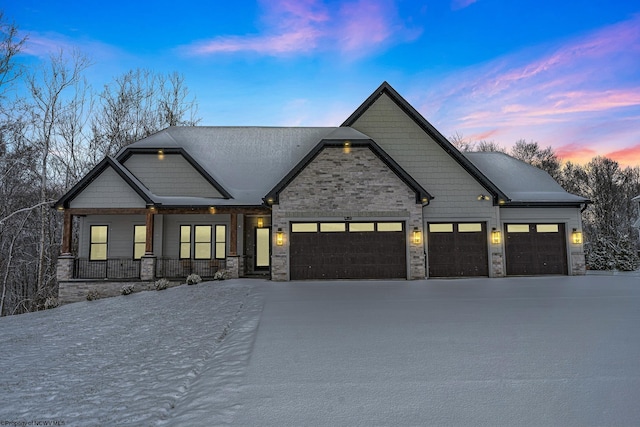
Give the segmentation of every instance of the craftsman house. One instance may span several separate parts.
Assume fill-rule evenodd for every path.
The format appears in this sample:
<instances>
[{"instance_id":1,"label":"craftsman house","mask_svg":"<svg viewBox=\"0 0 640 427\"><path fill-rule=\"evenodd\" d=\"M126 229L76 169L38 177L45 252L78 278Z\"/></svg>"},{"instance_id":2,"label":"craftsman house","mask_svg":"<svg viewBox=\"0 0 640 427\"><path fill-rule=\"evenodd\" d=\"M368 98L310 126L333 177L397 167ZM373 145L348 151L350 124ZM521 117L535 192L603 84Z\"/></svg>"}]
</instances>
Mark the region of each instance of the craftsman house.
<instances>
[{"instance_id":1,"label":"craftsman house","mask_svg":"<svg viewBox=\"0 0 640 427\"><path fill-rule=\"evenodd\" d=\"M562 274L567 275L585 274L580 211L589 200L565 192L547 173L500 153L461 153L387 83L383 83L340 127L170 127L126 147L113 158L105 158L54 205L64 213L64 235L58 270L61 300L72 300L90 288L107 289L130 279L148 283L158 278L183 278L192 272L210 278L219 270L225 270L231 277L264 275L278 281L324 279L417 279L447 277Z\"/></svg>"}]
</instances>

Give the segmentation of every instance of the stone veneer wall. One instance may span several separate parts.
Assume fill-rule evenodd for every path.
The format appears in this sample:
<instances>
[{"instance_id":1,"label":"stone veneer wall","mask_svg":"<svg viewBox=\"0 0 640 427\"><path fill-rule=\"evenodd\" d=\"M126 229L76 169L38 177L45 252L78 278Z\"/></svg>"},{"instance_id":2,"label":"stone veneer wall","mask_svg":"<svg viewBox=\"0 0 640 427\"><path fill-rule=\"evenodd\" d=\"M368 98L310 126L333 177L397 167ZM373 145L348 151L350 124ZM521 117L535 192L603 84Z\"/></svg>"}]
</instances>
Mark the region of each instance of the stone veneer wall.
<instances>
[{"instance_id":1,"label":"stone veneer wall","mask_svg":"<svg viewBox=\"0 0 640 427\"><path fill-rule=\"evenodd\" d=\"M571 254L570 261L571 275L586 275L586 261L584 252L572 252Z\"/></svg>"},{"instance_id":2,"label":"stone veneer wall","mask_svg":"<svg viewBox=\"0 0 640 427\"><path fill-rule=\"evenodd\" d=\"M60 303L63 304L82 301L86 301L87 294L91 291L95 291L99 293L99 298L111 297L121 295L121 290L124 285L134 285L135 292L146 290L155 290L154 282L126 281L109 281L97 280L93 281L85 280L71 280L73 281L59 282L59 289L58 298ZM169 287L178 286L182 282L174 281L170 283Z\"/></svg>"},{"instance_id":3,"label":"stone veneer wall","mask_svg":"<svg viewBox=\"0 0 640 427\"><path fill-rule=\"evenodd\" d=\"M272 247L272 280L281 281L289 280L288 248L289 220L342 220L346 217L351 217L353 221L369 219L406 220L407 243L409 247L408 258L409 266L408 279L425 279L425 261L423 244L414 244L409 234L416 228L423 232L422 205L416 202L416 194L367 147L353 147L348 150L338 147L327 147L280 193L279 204L273 205L272 214L273 240ZM278 229L282 229L285 235L284 246L276 246L275 240Z\"/></svg>"}]
</instances>

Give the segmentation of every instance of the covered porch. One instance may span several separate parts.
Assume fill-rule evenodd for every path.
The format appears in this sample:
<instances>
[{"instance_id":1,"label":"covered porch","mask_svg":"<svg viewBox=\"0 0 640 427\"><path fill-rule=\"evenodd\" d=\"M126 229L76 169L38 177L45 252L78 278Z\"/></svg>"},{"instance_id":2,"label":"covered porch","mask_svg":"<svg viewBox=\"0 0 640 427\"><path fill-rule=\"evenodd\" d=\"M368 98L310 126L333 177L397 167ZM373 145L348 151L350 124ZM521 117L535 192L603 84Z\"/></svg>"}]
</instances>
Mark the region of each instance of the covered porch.
<instances>
[{"instance_id":1,"label":"covered porch","mask_svg":"<svg viewBox=\"0 0 640 427\"><path fill-rule=\"evenodd\" d=\"M270 270L270 228L271 210L266 207L230 207L226 206L192 207L170 207L153 206L146 208L63 208L64 221L61 251L58 261L57 278L61 288L79 282L96 281L100 283L113 282L152 282L160 278L182 281L191 274L196 274L205 279L212 279L217 272L224 271L229 279L257 274L269 276Z\"/></svg>"}]
</instances>

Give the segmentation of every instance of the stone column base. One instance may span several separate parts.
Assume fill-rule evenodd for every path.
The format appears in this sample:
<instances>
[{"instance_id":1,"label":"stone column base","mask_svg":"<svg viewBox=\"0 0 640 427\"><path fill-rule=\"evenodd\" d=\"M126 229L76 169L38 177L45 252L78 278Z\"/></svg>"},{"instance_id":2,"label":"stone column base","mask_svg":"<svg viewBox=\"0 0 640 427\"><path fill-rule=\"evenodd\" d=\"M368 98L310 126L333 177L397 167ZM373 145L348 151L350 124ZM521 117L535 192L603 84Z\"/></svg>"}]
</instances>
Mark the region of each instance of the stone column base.
<instances>
[{"instance_id":1,"label":"stone column base","mask_svg":"<svg viewBox=\"0 0 640 427\"><path fill-rule=\"evenodd\" d=\"M155 275L156 263L157 259L156 256L150 255L145 255L141 257L140 274L140 279L144 281L155 281Z\"/></svg>"},{"instance_id":2,"label":"stone column base","mask_svg":"<svg viewBox=\"0 0 640 427\"><path fill-rule=\"evenodd\" d=\"M490 277L504 277L505 274L504 269L504 257L503 253L491 253L491 268Z\"/></svg>"},{"instance_id":3,"label":"stone column base","mask_svg":"<svg viewBox=\"0 0 640 427\"><path fill-rule=\"evenodd\" d=\"M234 256L227 256L226 261L226 271L229 278L240 278L241 257L236 255Z\"/></svg>"},{"instance_id":4,"label":"stone column base","mask_svg":"<svg viewBox=\"0 0 640 427\"><path fill-rule=\"evenodd\" d=\"M75 257L70 254L64 254L57 258L57 262L56 277L58 282L61 282L71 280L73 277L73 273Z\"/></svg>"}]
</instances>

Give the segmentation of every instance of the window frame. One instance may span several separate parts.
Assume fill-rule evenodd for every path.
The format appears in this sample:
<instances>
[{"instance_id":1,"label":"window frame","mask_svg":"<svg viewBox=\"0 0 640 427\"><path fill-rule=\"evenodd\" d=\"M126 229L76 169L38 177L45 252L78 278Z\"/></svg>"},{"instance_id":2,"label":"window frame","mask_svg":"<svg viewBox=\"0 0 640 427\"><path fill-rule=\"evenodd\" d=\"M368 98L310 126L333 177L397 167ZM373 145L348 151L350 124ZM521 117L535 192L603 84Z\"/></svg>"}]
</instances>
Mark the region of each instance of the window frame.
<instances>
[{"instance_id":1,"label":"window frame","mask_svg":"<svg viewBox=\"0 0 640 427\"><path fill-rule=\"evenodd\" d=\"M212 240L214 241L214 259L226 259L226 255L227 249L226 251L227 233L227 225L223 224L216 224L214 228L214 235ZM218 230L222 228L222 233L223 239L219 240L219 235Z\"/></svg>"},{"instance_id":2,"label":"window frame","mask_svg":"<svg viewBox=\"0 0 640 427\"><path fill-rule=\"evenodd\" d=\"M146 251L146 225L141 225L137 224L139 225L134 225L133 230L133 259L136 260L141 259L145 255ZM143 237L142 241L137 240L138 235L137 231L136 231L138 227L142 227L144 230ZM140 244L142 247L142 254L139 256L137 256L137 249L139 250Z\"/></svg>"},{"instance_id":3,"label":"window frame","mask_svg":"<svg viewBox=\"0 0 640 427\"><path fill-rule=\"evenodd\" d=\"M108 258L108 250L109 230L109 226L105 224L97 224L93 225L90 225L89 242L89 261L106 261ZM94 229L98 228L105 228L105 233L104 242L100 241L94 242ZM94 247L101 247L104 246L104 258L94 258Z\"/></svg>"},{"instance_id":4,"label":"window frame","mask_svg":"<svg viewBox=\"0 0 640 427\"><path fill-rule=\"evenodd\" d=\"M195 224L192 226L193 234L193 260L201 260L212 259L212 234L213 228L211 224ZM208 240L198 240L198 228L208 228ZM208 251L208 256L202 257L198 256L198 250L201 248L206 248Z\"/></svg>"},{"instance_id":5,"label":"window frame","mask_svg":"<svg viewBox=\"0 0 640 427\"><path fill-rule=\"evenodd\" d=\"M192 251L191 247L192 241L192 225L179 225L179 248L178 258L182 260L190 260L192 255ZM189 230L186 236L188 240L184 240L184 236L183 229L187 228ZM187 250L186 257L183 252L183 248Z\"/></svg>"}]
</instances>

